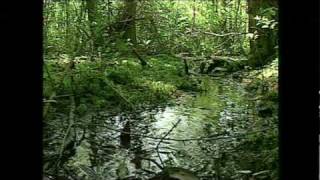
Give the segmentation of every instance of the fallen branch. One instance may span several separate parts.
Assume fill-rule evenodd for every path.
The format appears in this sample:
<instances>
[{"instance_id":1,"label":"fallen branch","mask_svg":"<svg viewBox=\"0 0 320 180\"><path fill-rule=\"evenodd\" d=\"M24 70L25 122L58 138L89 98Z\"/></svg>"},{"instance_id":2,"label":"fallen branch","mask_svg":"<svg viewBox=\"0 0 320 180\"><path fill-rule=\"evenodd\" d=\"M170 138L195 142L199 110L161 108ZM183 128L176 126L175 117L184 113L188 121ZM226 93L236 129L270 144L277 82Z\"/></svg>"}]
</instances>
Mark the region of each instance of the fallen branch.
<instances>
[{"instance_id":1,"label":"fallen branch","mask_svg":"<svg viewBox=\"0 0 320 180\"><path fill-rule=\"evenodd\" d=\"M50 105L50 103L46 103L44 107L43 114L43 119L46 119L47 115L49 111ZM48 100L45 101L53 101L56 96L55 90L50 96Z\"/></svg>"},{"instance_id":2,"label":"fallen branch","mask_svg":"<svg viewBox=\"0 0 320 180\"><path fill-rule=\"evenodd\" d=\"M116 129L109 126L104 126L99 124L99 126L113 131L121 132L125 134L129 134L133 136L139 136L139 137L152 139L166 141L175 141L179 142L194 141L199 141L203 140L210 141L224 139L236 138L240 137L245 136L267 130L272 128L267 128L255 131L248 133L237 134L233 136L229 136L227 135L228 133L213 134L208 136L198 137L189 138L183 139L170 138L160 137L151 136L147 135L143 135L138 133L134 133L130 132L122 131L120 129Z\"/></svg>"},{"instance_id":3,"label":"fallen branch","mask_svg":"<svg viewBox=\"0 0 320 180\"><path fill-rule=\"evenodd\" d=\"M220 34L211 32L206 32L200 31L201 33L214 36L219 37L231 36L244 35L249 33L239 33L233 32L224 34Z\"/></svg>"},{"instance_id":4,"label":"fallen branch","mask_svg":"<svg viewBox=\"0 0 320 180\"><path fill-rule=\"evenodd\" d=\"M71 96L70 98L71 102L69 116L69 124L63 138L61 146L59 152L59 156L57 164L57 168L59 166L60 160L61 159L63 155L63 151L65 150L67 139L71 132L71 130L74 124L75 110L75 101L74 96Z\"/></svg>"},{"instance_id":5,"label":"fallen branch","mask_svg":"<svg viewBox=\"0 0 320 180\"><path fill-rule=\"evenodd\" d=\"M125 19L117 22L120 23L124 23L138 20L142 20L146 19L142 17L140 18L133 18Z\"/></svg>"},{"instance_id":6,"label":"fallen branch","mask_svg":"<svg viewBox=\"0 0 320 180\"><path fill-rule=\"evenodd\" d=\"M52 99L48 99L50 100L43 99L43 103L57 103L57 101Z\"/></svg>"},{"instance_id":7,"label":"fallen branch","mask_svg":"<svg viewBox=\"0 0 320 180\"><path fill-rule=\"evenodd\" d=\"M159 158L162 165L164 166L164 164L160 156L159 149L160 144L161 144L164 139L164 137L165 139L167 135L168 136L173 130L173 129L177 127L177 126L181 121L181 119L179 119L172 127L165 135L161 138L156 147L157 154Z\"/></svg>"},{"instance_id":8,"label":"fallen branch","mask_svg":"<svg viewBox=\"0 0 320 180\"><path fill-rule=\"evenodd\" d=\"M225 56L216 56L213 55L209 57L214 61L244 61L248 59L242 58L236 58Z\"/></svg>"},{"instance_id":9,"label":"fallen branch","mask_svg":"<svg viewBox=\"0 0 320 180\"><path fill-rule=\"evenodd\" d=\"M141 170L149 174L157 174L157 173L150 170L141 168Z\"/></svg>"},{"instance_id":10,"label":"fallen branch","mask_svg":"<svg viewBox=\"0 0 320 180\"><path fill-rule=\"evenodd\" d=\"M139 157L143 160L147 160L153 163L159 168L162 170L164 167L162 166L157 162L153 159L143 157Z\"/></svg>"},{"instance_id":11,"label":"fallen branch","mask_svg":"<svg viewBox=\"0 0 320 180\"><path fill-rule=\"evenodd\" d=\"M137 56L137 57L140 61L141 65L144 66L148 65L149 64L145 61L147 60L144 60L140 54L139 54L135 48L133 48L132 51L135 56Z\"/></svg>"},{"instance_id":12,"label":"fallen branch","mask_svg":"<svg viewBox=\"0 0 320 180\"><path fill-rule=\"evenodd\" d=\"M167 138L151 136L147 135L143 135L136 133L129 132L123 131L119 130L121 129L116 129L109 126L104 126L99 124L99 126L113 131L122 132L124 134L129 134L133 136L137 136L145 138L153 139L158 140L164 140L161 142L166 141L180 141L182 142L187 141L191 141L208 140L214 140L226 138L230 138L231 137L221 136L226 134L216 134L204 137L200 137L190 138L183 139Z\"/></svg>"}]
</instances>

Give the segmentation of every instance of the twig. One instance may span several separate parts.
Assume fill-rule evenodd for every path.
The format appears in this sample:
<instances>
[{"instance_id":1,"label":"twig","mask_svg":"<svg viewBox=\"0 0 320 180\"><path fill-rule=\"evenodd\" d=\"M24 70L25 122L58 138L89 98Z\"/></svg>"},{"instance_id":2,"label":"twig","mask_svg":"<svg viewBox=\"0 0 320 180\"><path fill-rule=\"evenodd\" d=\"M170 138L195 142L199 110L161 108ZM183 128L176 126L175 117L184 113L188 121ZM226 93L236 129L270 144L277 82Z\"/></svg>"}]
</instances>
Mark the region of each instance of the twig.
<instances>
[{"instance_id":1,"label":"twig","mask_svg":"<svg viewBox=\"0 0 320 180\"><path fill-rule=\"evenodd\" d=\"M138 136L146 138L160 140L158 139L165 141L193 141L202 140L206 138L208 139L212 139L212 141L215 137L219 136L224 135L226 134L215 134L208 137L199 137L183 139L167 138L151 136L147 135L143 135L136 133L131 133L124 131L119 130L121 129L116 129L108 126L104 126L98 125L101 127L107 128L107 129L115 131L124 133L125 134L130 134L134 136Z\"/></svg>"},{"instance_id":2,"label":"twig","mask_svg":"<svg viewBox=\"0 0 320 180\"><path fill-rule=\"evenodd\" d=\"M51 100L49 99L50 100L43 99L43 103L57 103L57 101L52 99Z\"/></svg>"},{"instance_id":3,"label":"twig","mask_svg":"<svg viewBox=\"0 0 320 180\"><path fill-rule=\"evenodd\" d=\"M67 129L64 135L64 136L61 147L60 148L59 152L59 156L57 164L58 167L59 163L59 162L62 157L65 146L67 139L67 138L70 133L71 129L74 124L74 120L75 112L74 114L75 108L75 101L74 96L70 96L71 104L69 115L69 124Z\"/></svg>"},{"instance_id":4,"label":"twig","mask_svg":"<svg viewBox=\"0 0 320 180\"><path fill-rule=\"evenodd\" d=\"M138 20L143 20L146 18L141 17L139 18L133 18L125 19L117 22L120 23L124 23Z\"/></svg>"},{"instance_id":5,"label":"twig","mask_svg":"<svg viewBox=\"0 0 320 180\"><path fill-rule=\"evenodd\" d=\"M157 174L157 173L150 170L141 168L141 170L149 174Z\"/></svg>"},{"instance_id":6,"label":"twig","mask_svg":"<svg viewBox=\"0 0 320 180\"><path fill-rule=\"evenodd\" d=\"M223 34L219 34L211 32L201 32L204 34L215 36L219 37L232 36L240 35L249 34L247 33L238 33L234 32Z\"/></svg>"},{"instance_id":7,"label":"twig","mask_svg":"<svg viewBox=\"0 0 320 180\"><path fill-rule=\"evenodd\" d=\"M160 144L161 144L164 139L164 137L165 139L167 135L168 136L173 130L173 129L177 127L177 126L181 121L181 119L178 119L178 120L166 134L161 138L156 147L157 154L159 158L162 165L164 166L164 164L160 156L159 149Z\"/></svg>"},{"instance_id":8,"label":"twig","mask_svg":"<svg viewBox=\"0 0 320 180\"><path fill-rule=\"evenodd\" d=\"M125 134L129 134L133 136L138 136L140 137L152 139L159 140L159 139L163 141L176 141L180 142L191 141L198 141L203 140L210 141L224 139L235 138L248 135L251 134L257 133L263 131L270 129L271 128L267 128L255 131L249 133L245 133L232 136L227 136L227 133L223 133L208 135L210 136L197 137L182 139L170 138L158 137L146 135L144 135L136 133L132 133L124 131L119 130L121 129L116 129L108 126L104 126L98 125L101 127L107 128L107 129L115 131L124 133Z\"/></svg>"},{"instance_id":9,"label":"twig","mask_svg":"<svg viewBox=\"0 0 320 180\"><path fill-rule=\"evenodd\" d=\"M69 97L73 95L71 94L66 94L64 95L56 95L55 98L65 97Z\"/></svg>"},{"instance_id":10,"label":"twig","mask_svg":"<svg viewBox=\"0 0 320 180\"><path fill-rule=\"evenodd\" d=\"M83 131L82 137L80 139L77 143L79 146L81 143L86 137L85 138L86 132L86 128L84 128Z\"/></svg>"},{"instance_id":11,"label":"twig","mask_svg":"<svg viewBox=\"0 0 320 180\"><path fill-rule=\"evenodd\" d=\"M143 157L139 157L143 160L147 160L153 163L159 168L162 170L163 170L163 166L162 166L157 162L153 159Z\"/></svg>"},{"instance_id":12,"label":"twig","mask_svg":"<svg viewBox=\"0 0 320 180\"><path fill-rule=\"evenodd\" d=\"M46 117L48 113L50 107L50 103L48 103L44 106L43 115L43 119L46 119ZM50 96L48 100L46 101L50 101L54 100L54 99L56 96L55 90Z\"/></svg>"}]
</instances>

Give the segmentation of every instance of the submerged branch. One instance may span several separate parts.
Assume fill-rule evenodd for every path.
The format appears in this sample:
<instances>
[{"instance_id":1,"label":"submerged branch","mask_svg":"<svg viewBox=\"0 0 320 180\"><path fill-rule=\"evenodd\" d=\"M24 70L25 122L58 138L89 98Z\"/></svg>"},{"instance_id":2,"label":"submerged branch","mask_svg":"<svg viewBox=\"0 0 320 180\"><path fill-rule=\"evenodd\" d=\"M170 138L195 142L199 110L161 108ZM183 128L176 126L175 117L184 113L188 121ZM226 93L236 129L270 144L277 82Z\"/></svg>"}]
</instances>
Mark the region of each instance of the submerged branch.
<instances>
[{"instance_id":1,"label":"submerged branch","mask_svg":"<svg viewBox=\"0 0 320 180\"><path fill-rule=\"evenodd\" d=\"M162 165L164 165L164 164L161 158L159 151L159 147L162 142L163 142L164 138L166 138L166 136L168 136L173 130L173 129L177 127L177 126L181 121L181 119L179 119L172 127L165 135L161 138L156 147L157 154L159 158Z\"/></svg>"},{"instance_id":2,"label":"submerged branch","mask_svg":"<svg viewBox=\"0 0 320 180\"><path fill-rule=\"evenodd\" d=\"M147 160L153 163L159 168L162 170L163 168L160 164L153 159L143 157L139 157L143 160Z\"/></svg>"},{"instance_id":3,"label":"submerged branch","mask_svg":"<svg viewBox=\"0 0 320 180\"><path fill-rule=\"evenodd\" d=\"M198 137L194 137L182 139L173 138L159 137L147 135L143 135L138 133L134 133L130 132L122 131L119 129L113 128L109 126L98 125L101 127L114 131L120 132L124 134L129 134L133 136L139 136L139 137L152 139L166 141L178 141L182 142L189 141L198 141L202 140L211 141L215 140L224 139L235 138L248 135L251 134L259 133L259 132L267 130L272 128L267 128L254 131L247 133L237 134L233 136L228 136L229 133L222 133L214 134L207 136Z\"/></svg>"},{"instance_id":4,"label":"submerged branch","mask_svg":"<svg viewBox=\"0 0 320 180\"><path fill-rule=\"evenodd\" d=\"M63 152L65 149L67 141L67 139L69 136L71 132L71 130L74 124L75 110L75 101L74 96L71 96L70 99L71 102L69 116L69 122L68 122L69 124L63 138L62 143L59 150L59 156L57 164L58 167L59 165L61 157L62 159L63 153Z\"/></svg>"}]
</instances>

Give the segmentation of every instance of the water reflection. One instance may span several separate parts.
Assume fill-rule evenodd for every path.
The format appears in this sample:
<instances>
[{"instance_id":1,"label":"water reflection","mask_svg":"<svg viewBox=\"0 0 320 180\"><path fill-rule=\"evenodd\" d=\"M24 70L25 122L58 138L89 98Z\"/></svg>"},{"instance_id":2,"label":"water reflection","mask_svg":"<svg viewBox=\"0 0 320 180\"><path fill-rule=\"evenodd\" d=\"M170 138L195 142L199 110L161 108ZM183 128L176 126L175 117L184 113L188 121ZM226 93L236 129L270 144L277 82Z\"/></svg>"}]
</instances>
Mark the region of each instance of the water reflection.
<instances>
[{"instance_id":1,"label":"water reflection","mask_svg":"<svg viewBox=\"0 0 320 180\"><path fill-rule=\"evenodd\" d=\"M183 98L178 99L176 103L177 104L137 111L132 113L128 112L109 117L105 117L104 128L100 127L95 133L96 136L103 135L104 139L93 137L97 141L104 141L114 145L114 155L108 158L109 163L108 166L111 167L110 161L114 161L113 168L119 170L119 159L125 159L125 163L128 170L128 176L149 177L154 173L160 171L163 166L173 166L184 167L194 171L206 170L207 174L202 176L219 176L220 168L225 165L223 160L226 155L225 150L236 146L236 141L231 138L214 139L216 135L223 133L226 137L244 130L247 127L239 127L235 126L235 122L250 121L249 101L246 100L245 93L241 86L229 80L213 80L209 82L209 87L205 92L197 94L184 94ZM95 144L97 143L92 140L91 145L95 150L99 149ZM101 151L106 151L105 146L100 146ZM99 153L95 151L95 155L99 157Z\"/></svg>"}]
</instances>

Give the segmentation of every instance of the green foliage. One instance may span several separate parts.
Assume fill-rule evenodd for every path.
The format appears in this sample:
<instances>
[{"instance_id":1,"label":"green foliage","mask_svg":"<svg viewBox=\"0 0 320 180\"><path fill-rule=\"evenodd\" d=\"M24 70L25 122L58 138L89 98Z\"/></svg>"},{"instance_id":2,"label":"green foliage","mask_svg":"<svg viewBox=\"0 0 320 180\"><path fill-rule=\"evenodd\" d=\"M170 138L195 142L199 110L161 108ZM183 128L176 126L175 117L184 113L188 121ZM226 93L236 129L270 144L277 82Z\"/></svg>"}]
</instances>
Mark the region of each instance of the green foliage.
<instances>
[{"instance_id":1,"label":"green foliage","mask_svg":"<svg viewBox=\"0 0 320 180\"><path fill-rule=\"evenodd\" d=\"M245 11L245 1L241 0L239 4L235 1L231 1L228 6L223 6L215 4L209 1L199 3L191 1L180 2L162 1L158 2L150 1L142 3L138 3L138 9L137 16L145 17L144 19L137 21L137 34L139 46L149 53L190 51L199 55L210 54L219 52L223 54L233 54L242 53L247 47L243 46L249 39L245 36L209 36L200 32L212 32L220 34L224 34L230 32L245 32L246 28L245 23L241 23L248 17ZM122 5L120 1L110 0L111 4L107 4L102 1L96 1L94 32L90 32L89 20L86 16L85 3L76 0L72 0L65 3L48 2L46 6L44 14L47 19L45 26L45 48L47 53L66 53L76 57L84 52L92 52L92 47L91 34L95 34L98 47L95 52L99 51L103 54L117 49L117 51L124 52L128 52L128 46L120 38L123 31L117 32L117 27L122 25L118 23L121 13L121 9ZM193 10L196 10L195 22L193 22Z\"/></svg>"},{"instance_id":2,"label":"green foliage","mask_svg":"<svg viewBox=\"0 0 320 180\"><path fill-rule=\"evenodd\" d=\"M135 17L136 44L123 38L130 18L125 20L124 1L117 0L96 1L89 14L85 1L69 0L67 1L44 1L44 53L45 61L43 78L44 82L44 108L47 113L44 117L44 153L45 161L44 172L49 174L54 172L63 175L75 174L83 179L105 179L128 178L132 173L131 153L137 149L122 149L118 147L118 137L122 132L123 121L133 120L132 133L133 145L137 137L152 136L163 129L151 129L150 122L156 121L154 112L165 116L164 121L176 116L185 120L173 134L179 136L210 137L215 134L225 134L226 138L214 140L203 140L187 142L179 141L176 152L167 153L169 157L163 162L167 166L177 165L193 170L204 177L223 179L242 179L245 173L261 173L263 179L276 179L278 171L277 136L278 88L277 84L278 58L262 69L243 73L239 72L237 79L249 79L246 83L235 82L227 75L231 72L243 70L247 62L241 61L232 62L222 60L220 65L214 68L212 75L224 75L216 80L209 75L197 74L200 62L212 63L211 56L245 57L253 47L249 47L252 39L257 39L262 35L257 32L246 34L248 26L247 0L219 1L203 1L197 0L177 1L165 0L161 1L151 0L138 1ZM277 32L276 8L259 7L259 14L255 19L256 27L271 34ZM188 61L190 75L186 76L183 61L174 56L182 52L190 54L194 60ZM132 51L134 47L147 62L148 66L142 66L136 56ZM148 143L142 148L151 147L162 135ZM65 142L71 144L67 149L61 148ZM162 126L171 126L170 121L166 121ZM166 112L171 107L167 104L173 105L176 109ZM142 117L143 111L151 118ZM54 166L56 162L61 162L61 167ZM165 110L157 110L161 106L166 106ZM145 180L151 175L141 175ZM151 154L140 154L145 158ZM72 133L66 135L67 130ZM148 161L143 159L142 164Z\"/></svg>"},{"instance_id":3,"label":"green foliage","mask_svg":"<svg viewBox=\"0 0 320 180\"><path fill-rule=\"evenodd\" d=\"M59 65L54 62L46 62L46 66L48 67L48 73L45 73L45 85L46 83L44 94L47 99L54 91L58 94L64 94L64 92L72 86L77 94L75 95L80 99L77 101L81 102L77 108L77 112L81 114L91 111L92 107L99 109L109 104L120 103L119 105L127 104L128 101L133 104L138 104L142 101L147 102L152 102L163 101L171 97L171 96L181 84L182 81L186 83L190 81L181 77L177 74L178 67L183 65L174 60L166 60L167 55L162 58L149 60L152 67L142 71L141 67L136 59L119 60L116 67L112 66L108 67L108 62L95 63L87 62L78 63L72 73L74 83L71 84L70 78L63 73L59 72L64 64ZM47 78L49 74L54 74L53 82ZM51 83L60 88L54 90L50 83ZM103 67L107 67L104 69L100 69Z\"/></svg>"},{"instance_id":4,"label":"green foliage","mask_svg":"<svg viewBox=\"0 0 320 180\"><path fill-rule=\"evenodd\" d=\"M114 83L119 84L125 85L133 81L132 76L127 72L129 71L123 71L113 70L107 75L108 79L112 80Z\"/></svg>"}]
</instances>

